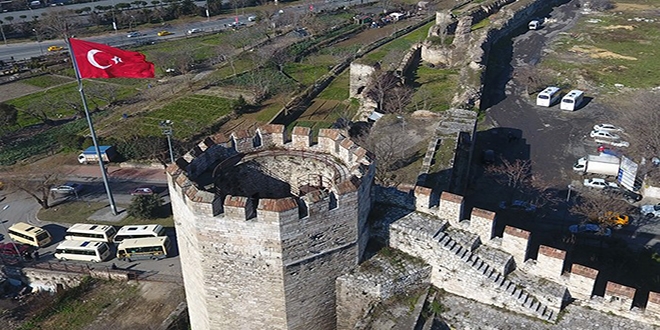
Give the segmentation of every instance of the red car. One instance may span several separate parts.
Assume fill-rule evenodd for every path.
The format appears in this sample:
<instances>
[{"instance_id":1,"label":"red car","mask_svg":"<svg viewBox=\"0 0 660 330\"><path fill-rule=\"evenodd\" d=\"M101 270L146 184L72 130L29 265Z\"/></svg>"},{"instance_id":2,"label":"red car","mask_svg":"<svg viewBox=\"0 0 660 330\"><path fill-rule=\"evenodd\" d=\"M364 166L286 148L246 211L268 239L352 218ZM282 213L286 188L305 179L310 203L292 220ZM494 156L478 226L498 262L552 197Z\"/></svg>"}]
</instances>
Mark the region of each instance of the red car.
<instances>
[{"instance_id":1,"label":"red car","mask_svg":"<svg viewBox=\"0 0 660 330\"><path fill-rule=\"evenodd\" d=\"M11 243L0 243L0 257L9 257L13 258L17 256L17 252L25 258L29 256L31 251L29 247L25 245L21 244Z\"/></svg>"},{"instance_id":2,"label":"red car","mask_svg":"<svg viewBox=\"0 0 660 330\"><path fill-rule=\"evenodd\" d=\"M130 195L134 196L139 195L153 195L155 192L155 187L138 187L130 192Z\"/></svg>"}]
</instances>

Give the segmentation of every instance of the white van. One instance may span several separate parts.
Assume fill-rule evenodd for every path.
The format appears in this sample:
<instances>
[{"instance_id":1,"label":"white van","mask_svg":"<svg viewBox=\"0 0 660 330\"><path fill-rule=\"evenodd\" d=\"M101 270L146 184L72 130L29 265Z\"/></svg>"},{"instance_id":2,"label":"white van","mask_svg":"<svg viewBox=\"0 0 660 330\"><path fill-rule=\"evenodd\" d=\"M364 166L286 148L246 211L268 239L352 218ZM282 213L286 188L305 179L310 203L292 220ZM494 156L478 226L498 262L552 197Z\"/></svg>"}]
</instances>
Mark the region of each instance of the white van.
<instances>
[{"instance_id":1,"label":"white van","mask_svg":"<svg viewBox=\"0 0 660 330\"><path fill-rule=\"evenodd\" d=\"M561 90L557 87L551 86L546 88L537 95L536 104L540 106L551 107L555 103L561 98Z\"/></svg>"},{"instance_id":2,"label":"white van","mask_svg":"<svg viewBox=\"0 0 660 330\"><path fill-rule=\"evenodd\" d=\"M560 104L560 109L562 110L573 111L578 109L583 100L584 96L584 92L579 90L571 90L568 94L563 97Z\"/></svg>"},{"instance_id":3,"label":"white van","mask_svg":"<svg viewBox=\"0 0 660 330\"><path fill-rule=\"evenodd\" d=\"M528 24L528 25L529 30L536 30L540 28L541 26L541 22L538 20L531 20Z\"/></svg>"}]
</instances>

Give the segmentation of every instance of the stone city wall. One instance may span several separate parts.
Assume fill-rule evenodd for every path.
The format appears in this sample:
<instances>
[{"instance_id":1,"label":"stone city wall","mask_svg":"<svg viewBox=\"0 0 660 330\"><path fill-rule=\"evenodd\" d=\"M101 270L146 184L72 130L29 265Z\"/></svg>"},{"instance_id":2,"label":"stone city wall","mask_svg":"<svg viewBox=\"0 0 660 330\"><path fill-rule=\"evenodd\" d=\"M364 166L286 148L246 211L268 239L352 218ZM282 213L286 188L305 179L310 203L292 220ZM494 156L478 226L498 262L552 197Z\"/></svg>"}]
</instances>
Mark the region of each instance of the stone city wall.
<instances>
[{"instance_id":1,"label":"stone city wall","mask_svg":"<svg viewBox=\"0 0 660 330\"><path fill-rule=\"evenodd\" d=\"M409 192L415 196L407 207L417 206L417 212L402 214L398 219L389 222L389 246L424 260L432 267L430 282L435 286L461 296L531 316L554 322L560 310L570 302L570 298L576 299L573 303L586 306L607 313L611 313L645 323L660 325L660 293L651 292L644 307L633 307L633 300L638 293L635 289L619 283L608 282L603 297L592 295L599 271L579 264L566 265L566 251L545 245L540 245L536 259L531 259L530 242L532 233L512 226L506 226L502 237L492 237L497 214L488 210L473 209L468 219L463 216L463 200L461 196L445 192L441 194L439 207L428 205L430 192L423 189L413 189Z\"/></svg>"}]
</instances>

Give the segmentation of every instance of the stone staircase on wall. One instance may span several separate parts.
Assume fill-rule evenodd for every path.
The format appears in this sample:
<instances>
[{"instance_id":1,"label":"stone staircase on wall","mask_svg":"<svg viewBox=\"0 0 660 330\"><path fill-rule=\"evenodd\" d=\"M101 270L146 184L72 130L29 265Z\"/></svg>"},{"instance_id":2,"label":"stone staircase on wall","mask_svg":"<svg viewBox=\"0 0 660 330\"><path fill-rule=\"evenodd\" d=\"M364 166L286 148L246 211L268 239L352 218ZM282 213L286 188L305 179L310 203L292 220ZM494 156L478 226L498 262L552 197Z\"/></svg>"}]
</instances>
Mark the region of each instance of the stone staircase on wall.
<instances>
[{"instance_id":1,"label":"stone staircase on wall","mask_svg":"<svg viewBox=\"0 0 660 330\"><path fill-rule=\"evenodd\" d=\"M522 308L526 310L527 314L534 315L544 320L552 322L556 319L556 313L550 308L539 302L534 296L522 289L515 283L508 279L502 274L487 264L487 262L458 243L443 231L439 231L434 237L438 245L445 250L450 251L473 269L487 278L495 287L516 300Z\"/></svg>"}]
</instances>

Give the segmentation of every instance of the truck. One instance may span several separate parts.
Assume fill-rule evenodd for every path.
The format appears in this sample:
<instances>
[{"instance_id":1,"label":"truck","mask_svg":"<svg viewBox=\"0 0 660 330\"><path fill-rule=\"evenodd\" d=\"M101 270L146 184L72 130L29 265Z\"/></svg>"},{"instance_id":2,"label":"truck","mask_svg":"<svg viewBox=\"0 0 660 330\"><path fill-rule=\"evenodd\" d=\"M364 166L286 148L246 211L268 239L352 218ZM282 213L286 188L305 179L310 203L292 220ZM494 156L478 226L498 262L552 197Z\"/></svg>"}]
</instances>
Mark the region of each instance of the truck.
<instances>
[{"instance_id":1,"label":"truck","mask_svg":"<svg viewBox=\"0 0 660 330\"><path fill-rule=\"evenodd\" d=\"M619 171L620 163L620 159L616 156L605 154L598 155L588 155L577 160L573 167L573 170L582 174L598 174L608 176L617 176Z\"/></svg>"},{"instance_id":2,"label":"truck","mask_svg":"<svg viewBox=\"0 0 660 330\"><path fill-rule=\"evenodd\" d=\"M94 163L98 162L98 157L94 146L90 146L89 148L85 149L82 153L78 155L78 160L80 164ZM117 155L116 150L113 146L99 146L100 152L101 152L101 156L104 162L109 162L113 160Z\"/></svg>"}]
</instances>

